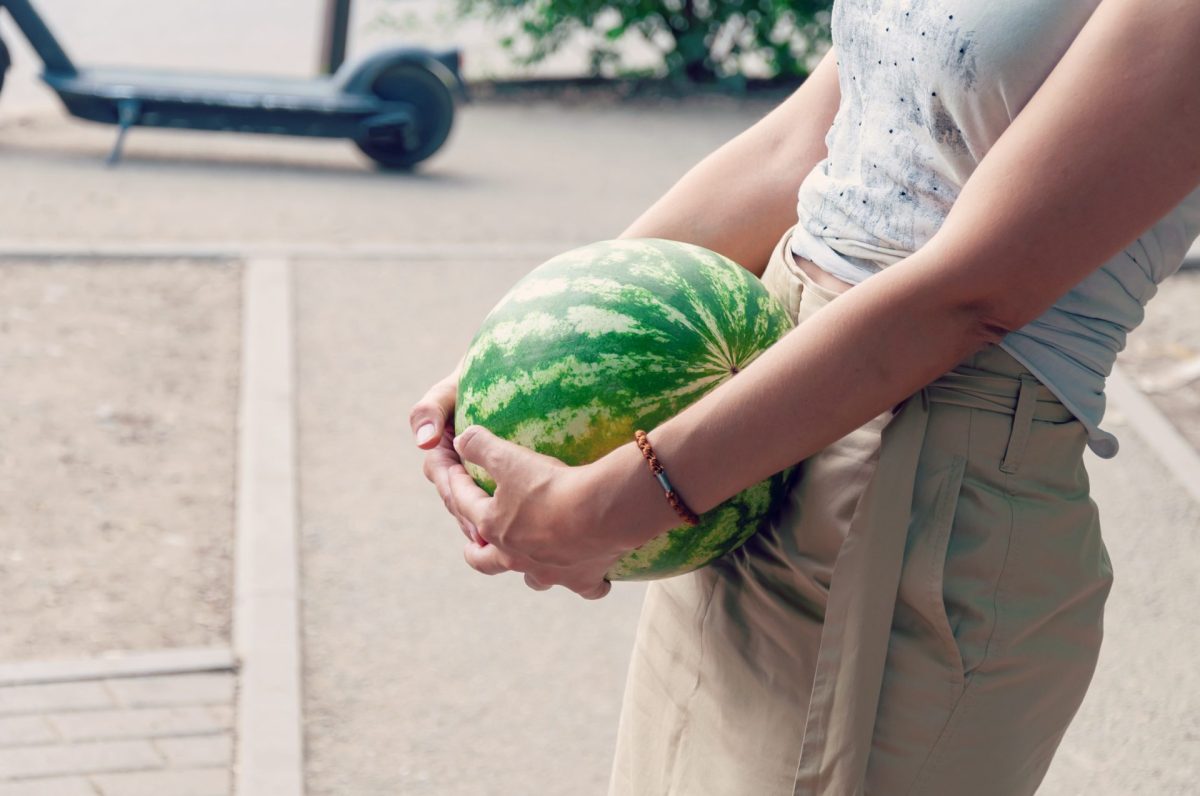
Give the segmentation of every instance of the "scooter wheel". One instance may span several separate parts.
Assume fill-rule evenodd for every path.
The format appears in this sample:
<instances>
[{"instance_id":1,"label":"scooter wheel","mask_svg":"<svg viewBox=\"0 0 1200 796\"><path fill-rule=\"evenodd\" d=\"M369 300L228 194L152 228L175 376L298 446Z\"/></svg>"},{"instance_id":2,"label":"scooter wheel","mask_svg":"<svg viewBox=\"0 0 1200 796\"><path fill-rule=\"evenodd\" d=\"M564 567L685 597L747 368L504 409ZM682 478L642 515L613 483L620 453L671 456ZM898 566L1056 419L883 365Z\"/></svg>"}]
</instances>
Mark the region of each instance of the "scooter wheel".
<instances>
[{"instance_id":1,"label":"scooter wheel","mask_svg":"<svg viewBox=\"0 0 1200 796\"><path fill-rule=\"evenodd\" d=\"M446 141L452 125L455 106L453 96L441 79L419 64L403 63L391 66L376 78L372 89L379 98L388 102L403 103L412 106L414 119L411 130L405 135L365 137L354 141L361 151L381 166L390 169L409 169L434 154Z\"/></svg>"}]
</instances>

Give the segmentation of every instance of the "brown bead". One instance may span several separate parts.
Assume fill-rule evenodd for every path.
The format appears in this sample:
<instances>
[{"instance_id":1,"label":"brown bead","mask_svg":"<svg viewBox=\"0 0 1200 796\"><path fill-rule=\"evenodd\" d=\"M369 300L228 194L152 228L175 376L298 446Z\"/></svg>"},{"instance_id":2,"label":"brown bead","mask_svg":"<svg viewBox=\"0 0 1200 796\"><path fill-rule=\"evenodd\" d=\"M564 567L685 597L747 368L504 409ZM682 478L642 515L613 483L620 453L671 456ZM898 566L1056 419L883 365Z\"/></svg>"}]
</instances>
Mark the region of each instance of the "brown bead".
<instances>
[{"instance_id":1,"label":"brown bead","mask_svg":"<svg viewBox=\"0 0 1200 796\"><path fill-rule=\"evenodd\" d=\"M654 453L645 431L637 430L634 435L636 444L646 460L652 472L659 481L668 487L664 493L668 502L689 527L699 525L699 518L684 502L675 490L669 486L670 482L666 477L665 471Z\"/></svg>"}]
</instances>

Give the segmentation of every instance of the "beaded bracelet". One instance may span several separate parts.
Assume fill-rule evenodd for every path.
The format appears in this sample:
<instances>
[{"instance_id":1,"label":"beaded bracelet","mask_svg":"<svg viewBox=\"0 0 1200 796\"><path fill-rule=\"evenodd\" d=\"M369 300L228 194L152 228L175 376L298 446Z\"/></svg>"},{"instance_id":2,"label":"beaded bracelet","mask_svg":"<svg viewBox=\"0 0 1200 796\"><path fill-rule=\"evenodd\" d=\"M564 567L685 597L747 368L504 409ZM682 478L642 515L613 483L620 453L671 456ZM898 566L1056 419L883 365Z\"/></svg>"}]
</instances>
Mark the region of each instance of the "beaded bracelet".
<instances>
[{"instance_id":1,"label":"beaded bracelet","mask_svg":"<svg viewBox=\"0 0 1200 796\"><path fill-rule=\"evenodd\" d=\"M663 468L654 453L645 431L637 430L634 435L636 443L647 462L652 472L664 490L666 499L688 526L695 526L699 524L699 518L684 502L671 485Z\"/></svg>"}]
</instances>

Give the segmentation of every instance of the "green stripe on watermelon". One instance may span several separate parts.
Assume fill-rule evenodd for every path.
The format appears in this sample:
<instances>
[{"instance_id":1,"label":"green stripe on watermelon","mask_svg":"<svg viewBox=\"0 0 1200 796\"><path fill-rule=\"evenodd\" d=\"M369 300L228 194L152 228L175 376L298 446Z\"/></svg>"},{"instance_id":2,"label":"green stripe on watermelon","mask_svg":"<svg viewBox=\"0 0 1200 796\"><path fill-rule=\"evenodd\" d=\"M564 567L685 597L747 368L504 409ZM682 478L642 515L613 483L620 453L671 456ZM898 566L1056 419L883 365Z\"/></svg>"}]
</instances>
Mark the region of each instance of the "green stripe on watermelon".
<instances>
[{"instance_id":1,"label":"green stripe on watermelon","mask_svg":"<svg viewBox=\"0 0 1200 796\"><path fill-rule=\"evenodd\" d=\"M463 362L456 427L478 424L507 439L575 465L593 461L630 440L636 428L652 429L740 371L792 327L787 314L752 274L718 254L688 244L656 240L620 240L595 244L554 257L521 280L485 319ZM696 568L740 545L768 519L772 497L782 490L782 473L705 514L699 528L678 528L631 553L611 573L614 579L663 577ZM486 490L495 485L483 470L468 463L468 470Z\"/></svg>"}]
</instances>

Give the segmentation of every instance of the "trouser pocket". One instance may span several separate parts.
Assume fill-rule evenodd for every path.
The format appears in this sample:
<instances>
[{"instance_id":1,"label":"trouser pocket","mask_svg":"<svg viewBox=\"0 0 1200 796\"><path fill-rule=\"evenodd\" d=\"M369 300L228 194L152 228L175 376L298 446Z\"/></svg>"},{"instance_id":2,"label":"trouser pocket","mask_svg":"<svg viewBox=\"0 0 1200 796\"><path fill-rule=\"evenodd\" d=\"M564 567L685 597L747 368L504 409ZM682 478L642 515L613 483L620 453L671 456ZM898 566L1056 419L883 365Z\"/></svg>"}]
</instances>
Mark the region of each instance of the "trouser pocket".
<instances>
[{"instance_id":1,"label":"trouser pocket","mask_svg":"<svg viewBox=\"0 0 1200 796\"><path fill-rule=\"evenodd\" d=\"M956 640L944 597L946 565L964 482L967 459L955 455L935 476L918 479L905 554L905 562L899 586L893 632L908 637L931 658L925 664L944 667L947 682L956 687L961 684L966 666Z\"/></svg>"}]
</instances>

